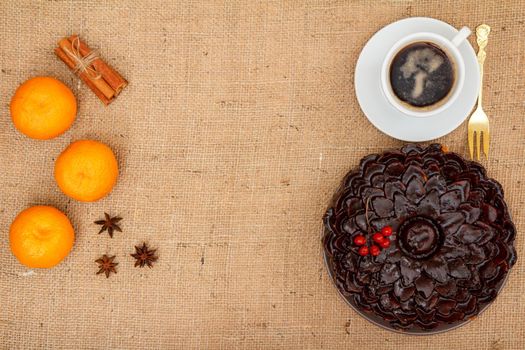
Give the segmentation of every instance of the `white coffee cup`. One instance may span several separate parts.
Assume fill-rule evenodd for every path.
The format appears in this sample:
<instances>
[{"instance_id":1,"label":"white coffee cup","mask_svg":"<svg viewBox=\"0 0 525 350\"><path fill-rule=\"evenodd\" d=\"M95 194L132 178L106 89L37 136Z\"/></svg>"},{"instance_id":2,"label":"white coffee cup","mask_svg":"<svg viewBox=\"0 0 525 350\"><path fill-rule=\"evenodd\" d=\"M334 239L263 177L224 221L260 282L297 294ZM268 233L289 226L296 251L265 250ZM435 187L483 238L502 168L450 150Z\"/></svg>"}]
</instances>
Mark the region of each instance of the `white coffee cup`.
<instances>
[{"instance_id":1,"label":"white coffee cup","mask_svg":"<svg viewBox=\"0 0 525 350\"><path fill-rule=\"evenodd\" d=\"M471 34L471 30L463 26L453 38L447 38L441 35L429 32L420 32L409 35L396 42L388 52L383 62L381 73L381 81L383 93L389 102L397 109L404 114L415 117L426 117L434 115L447 109L458 97L464 84L465 76L465 67L464 60L458 49L458 48L467 38ZM427 42L433 44L444 50L451 60L455 71L455 81L453 86L447 97L445 102L433 108L411 108L403 104L397 96L393 92L390 81L390 66L395 56L400 50L409 45L417 42Z\"/></svg>"}]
</instances>

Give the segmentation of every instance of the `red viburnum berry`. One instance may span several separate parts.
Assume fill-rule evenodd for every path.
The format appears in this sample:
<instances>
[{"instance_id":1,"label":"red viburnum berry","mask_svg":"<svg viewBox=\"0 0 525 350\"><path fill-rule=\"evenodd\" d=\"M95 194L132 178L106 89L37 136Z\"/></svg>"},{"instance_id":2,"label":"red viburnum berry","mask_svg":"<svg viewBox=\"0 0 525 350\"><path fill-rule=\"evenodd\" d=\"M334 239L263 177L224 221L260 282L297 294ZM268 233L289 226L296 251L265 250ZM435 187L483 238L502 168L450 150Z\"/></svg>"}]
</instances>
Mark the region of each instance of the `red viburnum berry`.
<instances>
[{"instance_id":1,"label":"red viburnum berry","mask_svg":"<svg viewBox=\"0 0 525 350\"><path fill-rule=\"evenodd\" d=\"M366 238L362 235L357 235L354 239L353 241L355 245L360 246L366 244Z\"/></svg>"},{"instance_id":2,"label":"red viburnum berry","mask_svg":"<svg viewBox=\"0 0 525 350\"><path fill-rule=\"evenodd\" d=\"M392 227L390 226L386 226L382 228L381 232L383 235L384 236L390 236L392 233Z\"/></svg>"},{"instance_id":3,"label":"red viburnum berry","mask_svg":"<svg viewBox=\"0 0 525 350\"><path fill-rule=\"evenodd\" d=\"M385 249L389 247L391 243L389 239L385 237L383 241L379 243L380 246Z\"/></svg>"},{"instance_id":4,"label":"red viburnum berry","mask_svg":"<svg viewBox=\"0 0 525 350\"><path fill-rule=\"evenodd\" d=\"M366 246L362 246L358 251L359 255L364 256L368 255L369 253L369 248Z\"/></svg>"},{"instance_id":5,"label":"red viburnum berry","mask_svg":"<svg viewBox=\"0 0 525 350\"><path fill-rule=\"evenodd\" d=\"M384 240L384 236L381 233L377 232L372 235L372 240L377 243L379 243L383 241Z\"/></svg>"},{"instance_id":6,"label":"red viburnum berry","mask_svg":"<svg viewBox=\"0 0 525 350\"><path fill-rule=\"evenodd\" d=\"M372 256L378 256L380 253L380 248L378 246L374 245L373 244L370 248L370 252Z\"/></svg>"}]
</instances>

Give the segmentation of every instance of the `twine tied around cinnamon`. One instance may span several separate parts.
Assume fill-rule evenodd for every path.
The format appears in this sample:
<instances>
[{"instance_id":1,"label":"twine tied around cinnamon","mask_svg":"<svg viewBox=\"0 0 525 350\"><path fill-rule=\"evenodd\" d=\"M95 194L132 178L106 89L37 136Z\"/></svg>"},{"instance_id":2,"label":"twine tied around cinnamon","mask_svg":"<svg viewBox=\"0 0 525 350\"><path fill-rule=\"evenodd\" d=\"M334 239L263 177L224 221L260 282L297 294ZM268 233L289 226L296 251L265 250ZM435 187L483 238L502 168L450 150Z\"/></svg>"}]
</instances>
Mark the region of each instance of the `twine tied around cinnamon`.
<instances>
[{"instance_id":1,"label":"twine tied around cinnamon","mask_svg":"<svg viewBox=\"0 0 525 350\"><path fill-rule=\"evenodd\" d=\"M115 98L128 84L127 80L122 77L116 70L101 59L97 50L93 50L75 34L65 37L59 40L55 49L55 54L86 84L105 105L109 105Z\"/></svg>"},{"instance_id":2,"label":"twine tied around cinnamon","mask_svg":"<svg viewBox=\"0 0 525 350\"><path fill-rule=\"evenodd\" d=\"M91 50L86 56L82 56L80 52L80 41L78 37L72 40L71 45L72 51L67 48L63 48L64 52L72 59L75 61L75 67L73 67L73 72L77 75L85 71L91 79L99 79L102 77L100 73L92 67L92 63L99 58L98 50Z\"/></svg>"}]
</instances>

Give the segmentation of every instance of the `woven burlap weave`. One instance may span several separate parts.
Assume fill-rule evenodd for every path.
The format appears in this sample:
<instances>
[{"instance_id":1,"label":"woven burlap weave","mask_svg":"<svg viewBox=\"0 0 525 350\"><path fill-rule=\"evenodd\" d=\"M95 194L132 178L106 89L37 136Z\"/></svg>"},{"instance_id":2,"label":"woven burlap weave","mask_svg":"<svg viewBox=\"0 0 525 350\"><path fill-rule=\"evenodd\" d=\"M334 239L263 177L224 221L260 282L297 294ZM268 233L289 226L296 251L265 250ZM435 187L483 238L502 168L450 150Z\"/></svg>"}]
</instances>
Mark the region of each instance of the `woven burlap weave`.
<instances>
[{"instance_id":1,"label":"woven burlap weave","mask_svg":"<svg viewBox=\"0 0 525 350\"><path fill-rule=\"evenodd\" d=\"M371 325L346 306L329 280L323 263L320 239L323 213L342 176L365 155L404 144L379 133L361 113L353 88L354 67L360 50L373 33L386 24L410 16L428 16L472 28L484 21L493 27L487 50L484 101L492 130L491 160L484 162L490 175L502 182L518 231L516 247L523 254L525 126L525 1L226 1L0 1L0 168L0 302L0 348L13 349L236 349L494 349L525 349L524 264L519 259L504 290L490 308L470 324L444 335L413 337L395 334ZM78 118L68 133L49 141L30 140L15 130L9 116L9 100L19 83L35 75L56 76L72 88L79 102ZM50 204L68 213L78 234L73 251L59 266L49 270L27 270L10 253L8 238L9 224L20 210L35 204ZM52 177L54 159L71 141L90 137L107 143L116 151L122 173L112 195L96 203L80 203L61 195ZM78 32L131 82L114 103L106 108L53 54L57 39ZM130 254L142 240L157 248L160 258L154 269L135 269ZM122 216L123 233L98 235L93 221L102 218L104 211ZM98 274L94 260L104 253L117 255L118 273L108 279ZM466 123L439 141L466 157Z\"/></svg>"}]
</instances>

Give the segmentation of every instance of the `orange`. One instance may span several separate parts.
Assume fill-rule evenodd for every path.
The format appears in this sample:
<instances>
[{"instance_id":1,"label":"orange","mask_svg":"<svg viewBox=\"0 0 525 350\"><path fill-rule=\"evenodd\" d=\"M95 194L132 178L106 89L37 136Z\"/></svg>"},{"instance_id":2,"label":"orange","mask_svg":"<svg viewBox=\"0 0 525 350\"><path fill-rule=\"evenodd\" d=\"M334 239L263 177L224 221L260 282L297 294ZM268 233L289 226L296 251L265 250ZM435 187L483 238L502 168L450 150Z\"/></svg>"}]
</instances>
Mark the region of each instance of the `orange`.
<instances>
[{"instance_id":1,"label":"orange","mask_svg":"<svg viewBox=\"0 0 525 350\"><path fill-rule=\"evenodd\" d=\"M75 235L74 230L68 218L62 212L55 208L50 206L34 206L20 212L11 225L10 230L10 246L13 253L20 263L32 268L49 268L58 264L68 255L72 248Z\"/></svg>"},{"instance_id":2,"label":"orange","mask_svg":"<svg viewBox=\"0 0 525 350\"><path fill-rule=\"evenodd\" d=\"M69 145L60 155L56 160L54 174L56 182L63 193L78 201L90 202L98 200L110 193L116 183L118 175L118 166L117 161L113 152L108 146L100 142L91 140L79 140Z\"/></svg>"},{"instance_id":3,"label":"orange","mask_svg":"<svg viewBox=\"0 0 525 350\"><path fill-rule=\"evenodd\" d=\"M71 90L64 84L55 78L47 77L35 77L24 82L16 91L11 101L10 108L12 121L17 129L24 134L31 138L44 140L53 138L63 133L70 128L75 119L77 111L77 105L75 97Z\"/></svg>"}]
</instances>

